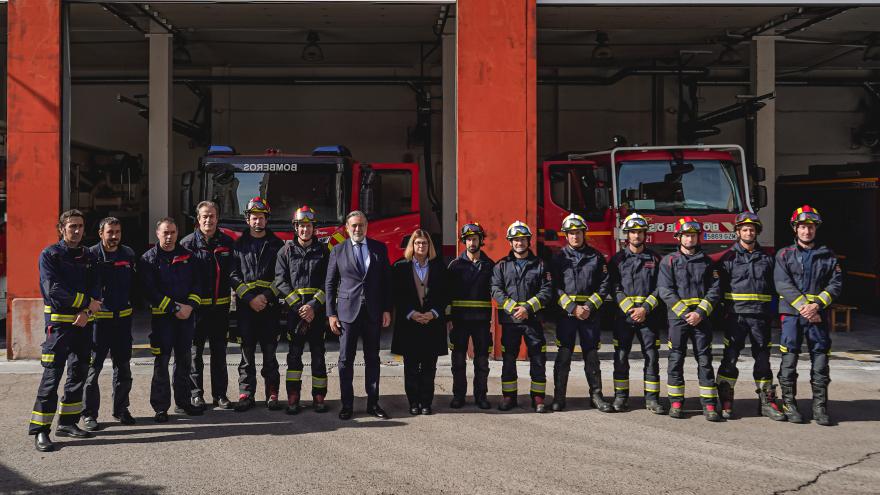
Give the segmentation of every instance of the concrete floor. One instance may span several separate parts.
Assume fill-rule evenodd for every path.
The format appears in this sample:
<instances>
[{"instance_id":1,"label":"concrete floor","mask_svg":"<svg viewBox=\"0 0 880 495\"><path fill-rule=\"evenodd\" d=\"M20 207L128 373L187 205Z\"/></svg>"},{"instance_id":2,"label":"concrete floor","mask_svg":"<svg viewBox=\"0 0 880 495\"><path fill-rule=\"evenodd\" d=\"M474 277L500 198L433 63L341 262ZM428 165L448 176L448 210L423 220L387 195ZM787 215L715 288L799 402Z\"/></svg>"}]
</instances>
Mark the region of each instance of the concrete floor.
<instances>
[{"instance_id":1,"label":"concrete floor","mask_svg":"<svg viewBox=\"0 0 880 495\"><path fill-rule=\"evenodd\" d=\"M686 369L689 417L681 421L643 411L640 394L632 399L633 412L607 415L585 408L586 384L578 362L573 367L568 411L538 416L524 407L507 413L478 410L471 404L458 412L447 407L452 383L448 357L440 359L434 416L408 416L400 362L383 350L381 403L393 418L385 421L364 416L364 398L356 400L354 421L338 421L339 395L335 369L330 372L330 413L319 415L308 409L295 418L259 407L244 414L213 410L194 418L174 416L168 424L154 424L148 402L151 358L135 357L133 367L135 378L131 409L139 424L128 428L109 421L93 440L58 439L58 452L43 454L36 452L25 429L40 371L39 362L0 362L0 489L0 493L260 493L287 492L316 493L677 493L878 493L880 489L880 336L878 319L861 317L853 334L835 333L829 410L838 424L832 427L778 423L754 415L757 403L750 378L751 358L742 358L736 407L743 419L712 425L699 415L694 361L690 357ZM808 363L801 362L801 410L809 411ZM492 362L490 397L496 404L500 393L500 362ZM601 351L606 391L611 389L611 348L606 344ZM230 396L234 397L237 356L229 356ZM520 391L528 389L528 364L520 363ZM356 393L362 397L362 366L356 368ZM100 385L107 395L110 374L105 371ZM332 369L337 357L332 350L327 356ZM633 379L632 388L641 389L641 379ZM778 354L771 362L775 371L779 365ZM632 368L639 370L642 364L634 358ZM105 409L101 420L112 420Z\"/></svg>"}]
</instances>

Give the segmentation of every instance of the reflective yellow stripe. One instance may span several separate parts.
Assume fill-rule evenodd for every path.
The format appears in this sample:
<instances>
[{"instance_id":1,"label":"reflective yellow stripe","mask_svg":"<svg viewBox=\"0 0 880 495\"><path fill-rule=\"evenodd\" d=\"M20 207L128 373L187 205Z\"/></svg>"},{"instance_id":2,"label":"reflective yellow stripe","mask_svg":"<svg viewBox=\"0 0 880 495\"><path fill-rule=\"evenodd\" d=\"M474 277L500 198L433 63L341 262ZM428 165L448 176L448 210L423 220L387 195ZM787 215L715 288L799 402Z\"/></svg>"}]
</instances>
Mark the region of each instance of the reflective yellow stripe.
<instances>
[{"instance_id":1,"label":"reflective yellow stripe","mask_svg":"<svg viewBox=\"0 0 880 495\"><path fill-rule=\"evenodd\" d=\"M588 297L589 302L593 304L593 306L597 309L602 305L604 301L602 297L596 292L595 292Z\"/></svg>"},{"instance_id":2,"label":"reflective yellow stripe","mask_svg":"<svg viewBox=\"0 0 880 495\"><path fill-rule=\"evenodd\" d=\"M324 291L319 289L315 294L314 298L320 302L321 304L325 304L326 295Z\"/></svg>"},{"instance_id":3,"label":"reflective yellow stripe","mask_svg":"<svg viewBox=\"0 0 880 495\"><path fill-rule=\"evenodd\" d=\"M744 293L725 293L724 297L726 300L737 301L746 301L769 302L772 300L772 296L768 294Z\"/></svg>"},{"instance_id":4,"label":"reflective yellow stripe","mask_svg":"<svg viewBox=\"0 0 880 495\"><path fill-rule=\"evenodd\" d=\"M525 302L525 304L528 304L532 309L534 313L536 313L543 308L542 304L541 303L536 297L532 297Z\"/></svg>"},{"instance_id":5,"label":"reflective yellow stripe","mask_svg":"<svg viewBox=\"0 0 880 495\"><path fill-rule=\"evenodd\" d=\"M150 350L153 355L157 356L161 354L161 349L158 347L150 347Z\"/></svg>"},{"instance_id":6,"label":"reflective yellow stripe","mask_svg":"<svg viewBox=\"0 0 880 495\"><path fill-rule=\"evenodd\" d=\"M730 344L730 340L725 337L723 338L722 339L723 344L725 347L729 347L731 343Z\"/></svg>"},{"instance_id":7,"label":"reflective yellow stripe","mask_svg":"<svg viewBox=\"0 0 880 495\"><path fill-rule=\"evenodd\" d=\"M667 344L668 349L670 349L670 351L673 347L673 345L671 341L668 341Z\"/></svg>"},{"instance_id":8,"label":"reflective yellow stripe","mask_svg":"<svg viewBox=\"0 0 880 495\"><path fill-rule=\"evenodd\" d=\"M617 339L612 339L612 344L615 348L619 346L619 340ZM558 344L558 339L557 341L557 346Z\"/></svg>"},{"instance_id":9,"label":"reflective yellow stripe","mask_svg":"<svg viewBox=\"0 0 880 495\"><path fill-rule=\"evenodd\" d=\"M52 308L49 306L44 306L44 313L46 314L50 314L52 312Z\"/></svg>"},{"instance_id":10,"label":"reflective yellow stripe","mask_svg":"<svg viewBox=\"0 0 880 495\"><path fill-rule=\"evenodd\" d=\"M660 390L660 382L658 381L645 381L644 384L644 388L645 392L659 392Z\"/></svg>"},{"instance_id":11,"label":"reflective yellow stripe","mask_svg":"<svg viewBox=\"0 0 880 495\"><path fill-rule=\"evenodd\" d=\"M719 373L717 378L719 383L721 382L725 382L729 384L732 388L736 385L737 379L723 375Z\"/></svg>"},{"instance_id":12,"label":"reflective yellow stripe","mask_svg":"<svg viewBox=\"0 0 880 495\"><path fill-rule=\"evenodd\" d=\"M50 321L54 322L67 323L72 323L76 320L76 315L58 314L54 313L50 315Z\"/></svg>"},{"instance_id":13,"label":"reflective yellow stripe","mask_svg":"<svg viewBox=\"0 0 880 495\"><path fill-rule=\"evenodd\" d=\"M326 388L327 386L328 381L327 377L317 377L313 376L312 379L312 387L315 388Z\"/></svg>"},{"instance_id":14,"label":"reflective yellow stripe","mask_svg":"<svg viewBox=\"0 0 880 495\"><path fill-rule=\"evenodd\" d=\"M247 283L246 285L245 283L241 283L236 287L235 291L238 296L241 297L245 294L250 290L250 288Z\"/></svg>"},{"instance_id":15,"label":"reflective yellow stripe","mask_svg":"<svg viewBox=\"0 0 880 495\"><path fill-rule=\"evenodd\" d=\"M301 381L301 377L303 372L302 370L287 370L286 375L286 381Z\"/></svg>"},{"instance_id":16,"label":"reflective yellow stripe","mask_svg":"<svg viewBox=\"0 0 880 495\"><path fill-rule=\"evenodd\" d=\"M507 381L509 382L502 381L502 392L516 392L517 390L517 381L513 380L515 381Z\"/></svg>"},{"instance_id":17,"label":"reflective yellow stripe","mask_svg":"<svg viewBox=\"0 0 880 495\"><path fill-rule=\"evenodd\" d=\"M781 345L779 346L780 352L786 353L788 352L788 348L785 346Z\"/></svg>"},{"instance_id":18,"label":"reflective yellow stripe","mask_svg":"<svg viewBox=\"0 0 880 495\"><path fill-rule=\"evenodd\" d=\"M557 302L559 306L563 308L563 309L571 303L573 302L572 298L566 294L561 294Z\"/></svg>"},{"instance_id":19,"label":"reflective yellow stripe","mask_svg":"<svg viewBox=\"0 0 880 495\"><path fill-rule=\"evenodd\" d=\"M680 386L671 385L667 385L668 393L669 397L683 397L685 389L684 385Z\"/></svg>"},{"instance_id":20,"label":"reflective yellow stripe","mask_svg":"<svg viewBox=\"0 0 880 495\"><path fill-rule=\"evenodd\" d=\"M229 304L231 303L231 299L230 295L225 297L218 298L214 301L214 305L224 305Z\"/></svg>"},{"instance_id":21,"label":"reflective yellow stripe","mask_svg":"<svg viewBox=\"0 0 880 495\"><path fill-rule=\"evenodd\" d=\"M800 310L800 308L807 304L805 300L804 302L805 296L801 295L791 302L791 306L795 309ZM782 297L781 293L779 297Z\"/></svg>"},{"instance_id":22,"label":"reflective yellow stripe","mask_svg":"<svg viewBox=\"0 0 880 495\"><path fill-rule=\"evenodd\" d=\"M55 412L44 413L36 411L32 411L32 415L29 423L35 424L40 426L44 426L51 425L55 416Z\"/></svg>"},{"instance_id":23,"label":"reflective yellow stripe","mask_svg":"<svg viewBox=\"0 0 880 495\"><path fill-rule=\"evenodd\" d=\"M614 388L615 390L624 391L629 390L629 380L624 380L614 379Z\"/></svg>"},{"instance_id":24,"label":"reflective yellow stripe","mask_svg":"<svg viewBox=\"0 0 880 495\"><path fill-rule=\"evenodd\" d=\"M504 301L503 306L502 306L504 310L510 313L512 313L517 304L516 302L509 298Z\"/></svg>"},{"instance_id":25,"label":"reflective yellow stripe","mask_svg":"<svg viewBox=\"0 0 880 495\"><path fill-rule=\"evenodd\" d=\"M530 392L539 393L544 393L546 390L546 382L547 381L543 382L532 381L531 384L530 388Z\"/></svg>"},{"instance_id":26,"label":"reflective yellow stripe","mask_svg":"<svg viewBox=\"0 0 880 495\"><path fill-rule=\"evenodd\" d=\"M84 294L78 291L75 295L74 302L73 300L72 307L74 308L78 308L83 305L84 298Z\"/></svg>"},{"instance_id":27,"label":"reflective yellow stripe","mask_svg":"<svg viewBox=\"0 0 880 495\"><path fill-rule=\"evenodd\" d=\"M713 310L713 305L708 301L704 299L703 299L699 302L698 307L699 309L703 309L706 312L707 316L711 314Z\"/></svg>"},{"instance_id":28,"label":"reflective yellow stripe","mask_svg":"<svg viewBox=\"0 0 880 495\"><path fill-rule=\"evenodd\" d=\"M291 293L286 297L285 298L285 302L287 302L289 306L293 306L294 305L301 299L295 291Z\"/></svg>"},{"instance_id":29,"label":"reflective yellow stripe","mask_svg":"<svg viewBox=\"0 0 880 495\"><path fill-rule=\"evenodd\" d=\"M709 387L700 386L700 398L718 398L717 387L713 386Z\"/></svg>"},{"instance_id":30,"label":"reflective yellow stripe","mask_svg":"<svg viewBox=\"0 0 880 495\"><path fill-rule=\"evenodd\" d=\"M43 353L45 354L41 354L41 361L43 362L50 363L54 362L55 357L54 353Z\"/></svg>"},{"instance_id":31,"label":"reflective yellow stripe","mask_svg":"<svg viewBox=\"0 0 880 495\"><path fill-rule=\"evenodd\" d=\"M452 307L477 308L491 308L492 305L491 300L454 300L450 303Z\"/></svg>"},{"instance_id":32,"label":"reflective yellow stripe","mask_svg":"<svg viewBox=\"0 0 880 495\"><path fill-rule=\"evenodd\" d=\"M61 415L67 415L80 414L83 409L83 404L80 400L80 402L70 403L60 403L60 408L58 412Z\"/></svg>"},{"instance_id":33,"label":"reflective yellow stripe","mask_svg":"<svg viewBox=\"0 0 880 495\"><path fill-rule=\"evenodd\" d=\"M649 304L652 310L657 306L658 302L657 298L653 295L649 295L645 300L645 303Z\"/></svg>"},{"instance_id":34,"label":"reflective yellow stripe","mask_svg":"<svg viewBox=\"0 0 880 495\"><path fill-rule=\"evenodd\" d=\"M165 296L161 301L158 307L158 309L160 313L164 313L167 309L169 304L170 304L171 300L169 297Z\"/></svg>"},{"instance_id":35,"label":"reflective yellow stripe","mask_svg":"<svg viewBox=\"0 0 880 495\"><path fill-rule=\"evenodd\" d=\"M631 309L635 304L635 302L632 297L625 297L624 299L620 301L619 306L621 310L625 313Z\"/></svg>"}]
</instances>

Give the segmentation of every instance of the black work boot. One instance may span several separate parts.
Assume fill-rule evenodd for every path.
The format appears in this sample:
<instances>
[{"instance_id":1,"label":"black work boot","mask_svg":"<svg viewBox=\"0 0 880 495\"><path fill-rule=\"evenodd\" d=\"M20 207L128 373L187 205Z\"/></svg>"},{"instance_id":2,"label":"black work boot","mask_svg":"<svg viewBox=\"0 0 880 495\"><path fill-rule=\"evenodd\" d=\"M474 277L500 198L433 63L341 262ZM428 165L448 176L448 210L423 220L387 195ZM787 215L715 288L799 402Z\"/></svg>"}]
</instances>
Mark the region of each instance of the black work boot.
<instances>
[{"instance_id":1,"label":"black work boot","mask_svg":"<svg viewBox=\"0 0 880 495\"><path fill-rule=\"evenodd\" d=\"M683 408L683 399L679 398L669 398L670 402L669 417L677 419L684 419Z\"/></svg>"},{"instance_id":2,"label":"black work boot","mask_svg":"<svg viewBox=\"0 0 880 495\"><path fill-rule=\"evenodd\" d=\"M667 410L665 406L658 400L654 398L646 398L645 403L646 409L654 414L661 415L667 414Z\"/></svg>"},{"instance_id":3,"label":"black work boot","mask_svg":"<svg viewBox=\"0 0 880 495\"><path fill-rule=\"evenodd\" d=\"M614 412L612 405L605 400L602 391L602 384L600 366L598 352L595 348L586 352L584 356L585 364L585 373L589 388L590 400L590 404L601 412L606 413Z\"/></svg>"},{"instance_id":4,"label":"black work boot","mask_svg":"<svg viewBox=\"0 0 880 495\"><path fill-rule=\"evenodd\" d=\"M544 413L548 412L545 403L543 396L534 396L532 400L533 409L538 413Z\"/></svg>"},{"instance_id":5,"label":"black work boot","mask_svg":"<svg viewBox=\"0 0 880 495\"><path fill-rule=\"evenodd\" d=\"M829 426L833 424L827 412L827 385L820 385L812 384L813 400L813 404L812 408L813 414L813 420L818 424L824 426Z\"/></svg>"},{"instance_id":6,"label":"black work boot","mask_svg":"<svg viewBox=\"0 0 880 495\"><path fill-rule=\"evenodd\" d=\"M554 397L551 406L552 411L557 412L563 411L566 407L567 384L570 372L571 350L564 347L559 347L557 357L554 366Z\"/></svg>"},{"instance_id":7,"label":"black work boot","mask_svg":"<svg viewBox=\"0 0 880 495\"><path fill-rule=\"evenodd\" d=\"M758 413L775 421L786 421L786 416L780 409L775 400L775 386L768 383L764 383L756 390L759 400Z\"/></svg>"},{"instance_id":8,"label":"black work boot","mask_svg":"<svg viewBox=\"0 0 880 495\"><path fill-rule=\"evenodd\" d=\"M804 422L803 417L797 408L796 395L796 386L781 385L783 404L783 412L789 422L799 424Z\"/></svg>"},{"instance_id":9,"label":"black work boot","mask_svg":"<svg viewBox=\"0 0 880 495\"><path fill-rule=\"evenodd\" d=\"M710 422L720 422L725 420L719 415L716 409L716 404L703 404L703 414L706 420Z\"/></svg>"},{"instance_id":10,"label":"black work boot","mask_svg":"<svg viewBox=\"0 0 880 495\"><path fill-rule=\"evenodd\" d=\"M37 451L42 452L49 452L54 451L55 447L51 439L48 431L39 431L35 436L35 447Z\"/></svg>"},{"instance_id":11,"label":"black work boot","mask_svg":"<svg viewBox=\"0 0 880 495\"><path fill-rule=\"evenodd\" d=\"M619 394L615 394L615 397L612 406L615 412L625 412L629 411L628 398L626 395Z\"/></svg>"},{"instance_id":12,"label":"black work boot","mask_svg":"<svg viewBox=\"0 0 880 495\"><path fill-rule=\"evenodd\" d=\"M509 411L516 407L517 401L516 397L508 396L504 396L502 400L498 407L498 410L503 411Z\"/></svg>"},{"instance_id":13,"label":"black work boot","mask_svg":"<svg viewBox=\"0 0 880 495\"><path fill-rule=\"evenodd\" d=\"M250 396L246 394L241 394L237 403L234 409L237 412L244 412L254 407L255 403L254 399Z\"/></svg>"},{"instance_id":14,"label":"black work boot","mask_svg":"<svg viewBox=\"0 0 880 495\"><path fill-rule=\"evenodd\" d=\"M733 407L734 390L730 383L725 381L720 381L717 385L719 400L721 407L721 415L725 420L734 419Z\"/></svg>"},{"instance_id":15,"label":"black work boot","mask_svg":"<svg viewBox=\"0 0 880 495\"><path fill-rule=\"evenodd\" d=\"M301 411L299 392L292 392L288 394L288 403L286 409L286 414L291 415L298 415Z\"/></svg>"}]
</instances>

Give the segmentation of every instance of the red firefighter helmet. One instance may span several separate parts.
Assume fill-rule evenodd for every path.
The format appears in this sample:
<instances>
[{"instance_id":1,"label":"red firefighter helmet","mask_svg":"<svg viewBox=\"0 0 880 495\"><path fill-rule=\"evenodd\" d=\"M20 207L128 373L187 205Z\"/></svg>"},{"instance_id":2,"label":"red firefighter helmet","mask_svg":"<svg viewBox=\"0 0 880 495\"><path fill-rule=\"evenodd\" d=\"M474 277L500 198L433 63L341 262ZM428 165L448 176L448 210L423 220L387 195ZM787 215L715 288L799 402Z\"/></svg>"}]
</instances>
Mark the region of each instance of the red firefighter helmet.
<instances>
[{"instance_id":1,"label":"red firefighter helmet","mask_svg":"<svg viewBox=\"0 0 880 495\"><path fill-rule=\"evenodd\" d=\"M674 226L674 237L680 238L682 234L690 233L699 234L702 230L701 225L695 217L686 216L679 219Z\"/></svg>"},{"instance_id":2,"label":"red firefighter helmet","mask_svg":"<svg viewBox=\"0 0 880 495\"><path fill-rule=\"evenodd\" d=\"M761 233L763 225L760 219L757 214L749 211L745 211L737 215L735 222L735 229L737 229L741 226L750 224L755 226L757 233Z\"/></svg>"},{"instance_id":3,"label":"red firefighter helmet","mask_svg":"<svg viewBox=\"0 0 880 495\"><path fill-rule=\"evenodd\" d=\"M248 202L246 210L244 212L246 217L252 213L263 213L268 217L271 211L268 202L258 196L253 198Z\"/></svg>"},{"instance_id":4,"label":"red firefighter helmet","mask_svg":"<svg viewBox=\"0 0 880 495\"><path fill-rule=\"evenodd\" d=\"M293 219L293 224L304 223L314 223L316 220L316 212L310 206L304 205L294 212Z\"/></svg>"},{"instance_id":5,"label":"red firefighter helmet","mask_svg":"<svg viewBox=\"0 0 880 495\"><path fill-rule=\"evenodd\" d=\"M793 229L796 229L798 224L805 223L809 223L816 224L817 226L822 224L822 220L818 210L808 205L803 205L803 206L793 211L790 222Z\"/></svg>"}]
</instances>

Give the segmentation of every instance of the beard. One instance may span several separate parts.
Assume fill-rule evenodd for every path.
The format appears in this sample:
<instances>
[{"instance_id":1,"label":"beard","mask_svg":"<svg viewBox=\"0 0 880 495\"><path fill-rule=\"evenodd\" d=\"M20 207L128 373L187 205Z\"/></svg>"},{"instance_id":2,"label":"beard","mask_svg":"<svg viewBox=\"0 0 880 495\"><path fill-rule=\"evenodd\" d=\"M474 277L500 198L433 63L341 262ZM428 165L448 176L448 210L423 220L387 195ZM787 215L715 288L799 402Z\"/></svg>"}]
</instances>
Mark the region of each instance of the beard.
<instances>
[{"instance_id":1,"label":"beard","mask_svg":"<svg viewBox=\"0 0 880 495\"><path fill-rule=\"evenodd\" d=\"M480 246L476 245L478 246L472 246L466 247L467 251L473 254L479 252L480 248Z\"/></svg>"}]
</instances>

